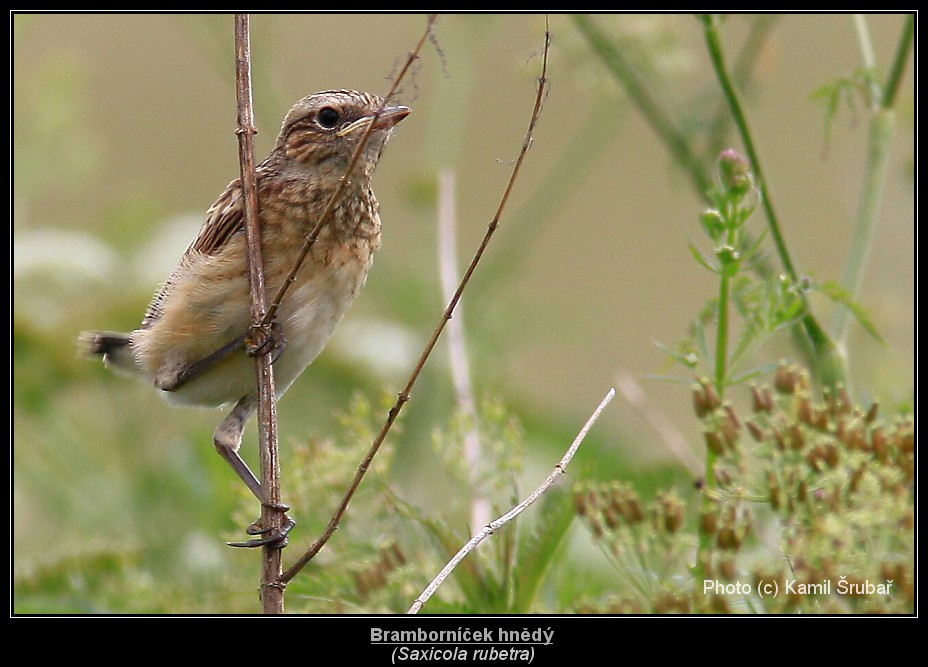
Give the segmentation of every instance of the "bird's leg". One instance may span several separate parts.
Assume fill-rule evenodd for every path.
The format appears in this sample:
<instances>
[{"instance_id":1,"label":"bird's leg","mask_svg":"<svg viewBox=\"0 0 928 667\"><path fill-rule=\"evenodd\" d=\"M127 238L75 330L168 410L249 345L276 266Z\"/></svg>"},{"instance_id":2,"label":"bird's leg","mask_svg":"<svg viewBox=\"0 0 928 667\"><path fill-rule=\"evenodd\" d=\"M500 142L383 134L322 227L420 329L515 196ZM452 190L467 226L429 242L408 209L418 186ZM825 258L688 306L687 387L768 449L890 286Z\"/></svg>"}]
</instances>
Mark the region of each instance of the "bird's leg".
<instances>
[{"instance_id":1,"label":"bird's leg","mask_svg":"<svg viewBox=\"0 0 928 667\"><path fill-rule=\"evenodd\" d=\"M288 534L296 523L285 514L290 508L282 504L265 502L262 486L238 452L240 447L245 426L257 408L257 396L249 395L240 400L229 415L220 423L214 434L214 444L219 454L224 458L261 503L264 506L283 511L283 524L279 529L261 526L260 519L246 528L246 533L250 535L261 535L262 537L245 542L228 543L232 547L256 547L272 544L282 547L286 545Z\"/></svg>"},{"instance_id":2,"label":"bird's leg","mask_svg":"<svg viewBox=\"0 0 928 667\"><path fill-rule=\"evenodd\" d=\"M200 376L236 351L242 348L245 343L247 336L243 334L226 345L198 361L180 366L167 365L159 371L154 384L161 390L171 392L176 391L188 382Z\"/></svg>"},{"instance_id":3,"label":"bird's leg","mask_svg":"<svg viewBox=\"0 0 928 667\"><path fill-rule=\"evenodd\" d=\"M190 381L200 376L238 350L243 348L248 355L253 357L265 354L271 355L271 363L276 362L285 347L286 341L281 325L275 320L268 325L261 325L254 327L247 333L242 335L205 357L195 362L178 366L167 365L159 371L155 381L156 386L163 391L174 392Z\"/></svg>"}]
</instances>

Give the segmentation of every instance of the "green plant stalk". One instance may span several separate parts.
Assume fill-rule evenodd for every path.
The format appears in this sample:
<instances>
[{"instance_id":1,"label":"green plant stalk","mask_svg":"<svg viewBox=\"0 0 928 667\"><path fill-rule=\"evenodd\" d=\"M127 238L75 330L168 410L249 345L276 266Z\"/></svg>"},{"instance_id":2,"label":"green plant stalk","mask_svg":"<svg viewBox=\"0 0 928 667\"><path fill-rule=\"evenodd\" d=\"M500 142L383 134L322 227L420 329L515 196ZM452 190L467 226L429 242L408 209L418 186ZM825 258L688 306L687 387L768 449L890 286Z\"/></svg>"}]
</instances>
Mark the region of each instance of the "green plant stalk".
<instances>
[{"instance_id":1,"label":"green plant stalk","mask_svg":"<svg viewBox=\"0 0 928 667\"><path fill-rule=\"evenodd\" d=\"M856 300L859 295L869 258L873 235L880 206L887 171L889 151L894 131L894 110L881 108L874 113L869 123L867 159L858 209L852 233L852 241L843 280L843 284ZM841 346L845 345L849 334L850 324L850 311L844 307L837 309L832 328L832 335Z\"/></svg>"},{"instance_id":2,"label":"green plant stalk","mask_svg":"<svg viewBox=\"0 0 928 667\"><path fill-rule=\"evenodd\" d=\"M733 78L741 89L745 89L749 84L753 71L769 35L781 17L780 15L761 15L756 18L732 69ZM706 154L709 160L713 160L724 147L725 137L731 122L731 116L727 112L727 107L723 104L717 112L706 133L708 137Z\"/></svg>"},{"instance_id":3,"label":"green plant stalk","mask_svg":"<svg viewBox=\"0 0 928 667\"><path fill-rule=\"evenodd\" d=\"M854 14L852 18L862 59L864 64L865 78L869 93L868 106L873 107L877 105L880 97L880 88L876 81L875 73L876 69L876 61L868 27L864 15L860 14Z\"/></svg>"},{"instance_id":4,"label":"green plant stalk","mask_svg":"<svg viewBox=\"0 0 928 667\"><path fill-rule=\"evenodd\" d=\"M883 94L882 104L883 108L888 109L895 106L895 101L911 48L914 36L914 16L909 15L904 23L895 58Z\"/></svg>"},{"instance_id":5,"label":"green plant stalk","mask_svg":"<svg viewBox=\"0 0 928 667\"><path fill-rule=\"evenodd\" d=\"M715 382L715 389L720 401L724 401L725 391L728 381L728 356L730 325L730 284L732 273L724 264L719 272L718 321L716 335ZM708 509L712 501L710 497L717 485L714 473L715 465L718 455L710 448L706 446L706 465L704 475L704 483L703 510ZM713 536L700 529L696 568L695 567L697 582L705 578L702 568L703 556L710 549ZM728 232L726 243L735 248L736 231L732 229Z\"/></svg>"},{"instance_id":6,"label":"green plant stalk","mask_svg":"<svg viewBox=\"0 0 928 667\"><path fill-rule=\"evenodd\" d=\"M702 15L706 42L715 71L729 104L761 193L761 200L768 222L769 229L784 269L793 283L798 284L799 278L783 237L768 186L739 95L728 73L720 41L717 16ZM812 314L806 296L800 294L805 310L801 322L814 350L813 366L819 379L829 387L845 380L844 358L839 348L830 338Z\"/></svg>"},{"instance_id":7,"label":"green plant stalk","mask_svg":"<svg viewBox=\"0 0 928 667\"><path fill-rule=\"evenodd\" d=\"M660 106L649 90L637 77L632 66L626 61L604 33L598 28L588 15L578 14L573 16L574 23L584 36L594 52L625 89L631 99L661 139L668 147L673 157L686 171L699 195L705 199L711 184L698 157L691 148L686 138Z\"/></svg>"},{"instance_id":8,"label":"green plant stalk","mask_svg":"<svg viewBox=\"0 0 928 667\"><path fill-rule=\"evenodd\" d=\"M727 383L727 367L729 336L729 321L730 277L724 268L720 277L718 322L716 346L715 375L715 381L716 391L720 400L724 400L724 394Z\"/></svg>"},{"instance_id":9,"label":"green plant stalk","mask_svg":"<svg viewBox=\"0 0 928 667\"><path fill-rule=\"evenodd\" d=\"M721 276L719 292L719 302L718 325L716 347L715 387L720 399L723 400L723 394L726 383L729 318L730 280L729 276L723 272ZM714 471L718 455L710 448L706 446L706 460L704 476L703 510L708 509L712 502L710 497L717 486ZM702 567L703 555L707 553L711 547L713 536L700 528L699 534L697 558L694 570L697 585L706 577Z\"/></svg>"},{"instance_id":10,"label":"green plant stalk","mask_svg":"<svg viewBox=\"0 0 928 667\"><path fill-rule=\"evenodd\" d=\"M914 31L914 17L909 16L905 23L885 90L881 92L878 87L871 89L871 105L873 111L869 122L867 156L861 194L852 235L852 242L845 271L843 283L854 299L858 298L870 253L871 245L887 172L888 158L895 127L895 113L893 107L911 47ZM855 17L855 24L865 67L873 71L876 67L866 25L862 17ZM847 308L840 308L836 313L832 328L832 336L844 347L849 335L850 314Z\"/></svg>"}]
</instances>

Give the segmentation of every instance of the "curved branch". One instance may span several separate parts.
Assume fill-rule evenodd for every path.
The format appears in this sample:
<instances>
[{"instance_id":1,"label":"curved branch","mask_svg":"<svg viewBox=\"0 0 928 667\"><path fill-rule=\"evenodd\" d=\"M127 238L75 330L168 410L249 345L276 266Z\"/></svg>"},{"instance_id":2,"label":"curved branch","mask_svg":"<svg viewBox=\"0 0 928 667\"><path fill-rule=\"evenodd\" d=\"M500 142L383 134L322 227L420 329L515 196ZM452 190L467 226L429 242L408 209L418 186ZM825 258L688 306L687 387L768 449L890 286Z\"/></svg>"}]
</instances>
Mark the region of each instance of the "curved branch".
<instances>
[{"instance_id":1,"label":"curved branch","mask_svg":"<svg viewBox=\"0 0 928 667\"><path fill-rule=\"evenodd\" d=\"M412 614L417 613L460 562L482 542L524 511L553 486L558 477L563 474L588 433L606 407L614 398L616 391L613 387L607 393L580 431L564 455L544 482L521 502L508 512L487 525L461 548L457 553L444 567L414 602L407 613Z\"/></svg>"}]
</instances>

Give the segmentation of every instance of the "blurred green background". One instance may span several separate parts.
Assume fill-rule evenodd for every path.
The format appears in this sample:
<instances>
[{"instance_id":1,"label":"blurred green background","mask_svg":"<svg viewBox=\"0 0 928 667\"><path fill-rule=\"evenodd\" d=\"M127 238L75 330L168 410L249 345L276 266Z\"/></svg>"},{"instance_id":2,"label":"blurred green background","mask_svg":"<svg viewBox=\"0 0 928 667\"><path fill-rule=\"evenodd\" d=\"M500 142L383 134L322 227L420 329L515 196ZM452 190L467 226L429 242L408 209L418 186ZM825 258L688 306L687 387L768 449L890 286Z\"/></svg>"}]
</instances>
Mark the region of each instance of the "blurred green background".
<instances>
[{"instance_id":1,"label":"blurred green background","mask_svg":"<svg viewBox=\"0 0 928 667\"><path fill-rule=\"evenodd\" d=\"M221 544L240 537L238 482L210 445L220 411L169 408L146 386L114 375L75 354L75 336L86 328L129 330L137 326L148 300L198 230L205 211L238 171L231 15L13 15L13 609L18 612L257 612L258 558ZM673 453L640 410L619 396L582 450L570 474L689 484L703 449L687 386L648 381L647 375L667 371L667 357L654 341L674 345L715 289L712 276L694 262L688 248L704 203L567 16L551 16L550 92L527 159L496 238L461 304L475 393L498 399L521 424L527 457L523 491L541 482L607 389L627 374L639 380L647 410L689 442L690 457ZM533 15L443 16L398 99L414 109L387 148L373 183L382 207L385 240L366 287L323 355L293 387L279 405L283 466L293 465L293 443L340 434L339 415L358 391L380 407L382 395L399 391L441 313L435 210L438 172L450 168L456 176L458 258L468 262L495 211L532 112L545 20ZM824 108L813 100L815 90L861 67L851 19L840 15L781 16L759 51L747 110L798 271L820 280L842 278L864 169L866 111L842 108L826 141ZM345 87L381 93L425 26L423 15L255 15L252 25L258 160L267 155L289 105L317 89ZM902 88L896 137L861 299L886 342L880 345L855 325L847 348L854 391L892 406L912 402L914 382L914 289L913 84L910 66ZM670 110L694 124L721 104L698 22L689 16L595 16L595 21L631 54ZM466 503L444 493L431 434L452 421L455 401L444 344L438 347L386 447L394 452L389 478L400 496L459 522L466 522ZM901 15L868 16L877 63L889 66L902 22ZM726 48L734 55L744 43L754 17L731 17L724 25ZM296 528L294 544L308 543L332 510L326 505ZM786 336L763 349L764 359L793 354ZM829 324L836 306L813 294L813 308ZM244 445L246 459L256 460L253 428ZM313 470L296 471L312 484ZM731 130L726 145L741 147ZM356 465L346 461L345 484Z\"/></svg>"}]
</instances>

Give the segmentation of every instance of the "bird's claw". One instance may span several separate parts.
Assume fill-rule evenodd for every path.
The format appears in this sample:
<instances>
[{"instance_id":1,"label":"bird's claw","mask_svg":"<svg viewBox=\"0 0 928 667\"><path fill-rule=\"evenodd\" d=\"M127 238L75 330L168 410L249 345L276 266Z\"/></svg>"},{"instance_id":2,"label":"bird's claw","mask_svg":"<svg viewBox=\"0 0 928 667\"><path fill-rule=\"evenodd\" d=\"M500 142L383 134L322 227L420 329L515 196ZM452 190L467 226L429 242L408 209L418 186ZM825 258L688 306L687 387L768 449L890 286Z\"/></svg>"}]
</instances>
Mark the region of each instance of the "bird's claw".
<instances>
[{"instance_id":1,"label":"bird's claw","mask_svg":"<svg viewBox=\"0 0 928 667\"><path fill-rule=\"evenodd\" d=\"M255 357L263 355L270 355L272 364L277 361L286 346L286 339L282 325L275 320L268 324L261 324L252 328L246 336L244 342L245 351L250 356Z\"/></svg>"},{"instance_id":2,"label":"bird's claw","mask_svg":"<svg viewBox=\"0 0 928 667\"><path fill-rule=\"evenodd\" d=\"M260 519L248 526L245 531L248 535L261 536L251 540L240 542L227 542L228 546L240 548L253 548L267 546L273 546L279 548L284 548L288 543L288 537L289 533L296 524L294 520L285 515L283 524L278 528L271 526L265 527L260 524Z\"/></svg>"}]
</instances>

